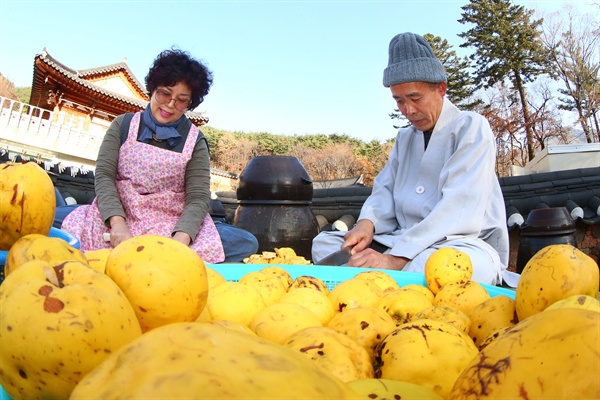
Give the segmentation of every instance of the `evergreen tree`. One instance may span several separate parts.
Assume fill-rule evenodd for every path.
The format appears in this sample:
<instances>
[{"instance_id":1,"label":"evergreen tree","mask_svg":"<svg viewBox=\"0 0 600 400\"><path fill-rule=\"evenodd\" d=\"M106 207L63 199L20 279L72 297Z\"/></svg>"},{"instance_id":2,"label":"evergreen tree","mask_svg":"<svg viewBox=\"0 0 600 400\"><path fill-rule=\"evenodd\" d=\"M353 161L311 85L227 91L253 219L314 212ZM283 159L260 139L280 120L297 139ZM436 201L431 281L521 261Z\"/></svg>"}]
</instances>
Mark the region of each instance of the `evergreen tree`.
<instances>
[{"instance_id":1,"label":"evergreen tree","mask_svg":"<svg viewBox=\"0 0 600 400\"><path fill-rule=\"evenodd\" d=\"M474 26L466 32L458 35L466 41L460 47L474 47L476 52L469 57L475 62L474 82L488 88L507 79L512 83L513 90L518 93L520 101L526 135L527 148L529 161L535 156L534 138L532 129L525 88L526 83L531 82L538 76L550 72L548 53L540 38L541 32L539 28L543 20L532 20L533 10L527 10L522 6L513 5L509 0L470 0L469 4L462 7L463 12L459 22L463 24L473 24Z\"/></svg>"},{"instance_id":2,"label":"evergreen tree","mask_svg":"<svg viewBox=\"0 0 600 400\"><path fill-rule=\"evenodd\" d=\"M470 74L471 63L468 57L459 58L446 39L428 33L423 36L432 47L433 51L444 67L447 74L448 84L447 95L450 100L464 110L472 110L478 106L481 102L479 99L473 100L472 96L477 89Z\"/></svg>"}]
</instances>

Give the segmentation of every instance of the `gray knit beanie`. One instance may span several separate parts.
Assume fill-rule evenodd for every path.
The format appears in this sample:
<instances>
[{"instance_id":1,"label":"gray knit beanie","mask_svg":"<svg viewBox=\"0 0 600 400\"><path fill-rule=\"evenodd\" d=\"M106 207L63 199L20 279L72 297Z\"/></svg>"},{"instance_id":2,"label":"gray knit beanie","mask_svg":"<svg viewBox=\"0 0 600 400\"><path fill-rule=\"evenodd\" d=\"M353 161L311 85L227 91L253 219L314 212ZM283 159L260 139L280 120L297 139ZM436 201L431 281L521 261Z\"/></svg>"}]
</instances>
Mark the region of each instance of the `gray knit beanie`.
<instances>
[{"instance_id":1,"label":"gray knit beanie","mask_svg":"<svg viewBox=\"0 0 600 400\"><path fill-rule=\"evenodd\" d=\"M435 55L430 45L422 36L411 33L403 33L395 36L390 42L388 67L384 71L383 84L386 88L396 84L407 82L428 82L435 83L447 81L445 69Z\"/></svg>"}]
</instances>

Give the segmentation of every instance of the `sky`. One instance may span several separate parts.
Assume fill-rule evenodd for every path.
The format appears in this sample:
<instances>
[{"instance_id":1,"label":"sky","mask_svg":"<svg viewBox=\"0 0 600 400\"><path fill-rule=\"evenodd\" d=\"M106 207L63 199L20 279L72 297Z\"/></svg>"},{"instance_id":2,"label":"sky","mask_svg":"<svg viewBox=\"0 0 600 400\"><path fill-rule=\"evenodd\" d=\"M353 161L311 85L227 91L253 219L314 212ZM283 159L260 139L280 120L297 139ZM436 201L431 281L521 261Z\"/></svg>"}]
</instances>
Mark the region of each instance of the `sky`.
<instances>
[{"instance_id":1,"label":"sky","mask_svg":"<svg viewBox=\"0 0 600 400\"><path fill-rule=\"evenodd\" d=\"M204 102L194 111L205 112L211 126L218 129L242 132L264 132L289 135L320 134L345 134L364 141L384 141L395 137L394 121L388 117L395 107L390 91L382 85L383 69L387 66L388 44L393 36L401 32L428 33L445 38L460 56L473 50L459 48L462 41L457 34L471 28L458 22L467 0L398 0L394 1L280 0L213 0L0 0L0 72L18 87L31 86L34 57L45 49L55 59L72 69L88 69L124 61L142 84L153 59L163 50L173 47L184 50L205 63L214 74L214 83ZM515 0L516 4L547 13L561 9L566 0ZM571 0L577 9L598 11L597 0Z\"/></svg>"}]
</instances>

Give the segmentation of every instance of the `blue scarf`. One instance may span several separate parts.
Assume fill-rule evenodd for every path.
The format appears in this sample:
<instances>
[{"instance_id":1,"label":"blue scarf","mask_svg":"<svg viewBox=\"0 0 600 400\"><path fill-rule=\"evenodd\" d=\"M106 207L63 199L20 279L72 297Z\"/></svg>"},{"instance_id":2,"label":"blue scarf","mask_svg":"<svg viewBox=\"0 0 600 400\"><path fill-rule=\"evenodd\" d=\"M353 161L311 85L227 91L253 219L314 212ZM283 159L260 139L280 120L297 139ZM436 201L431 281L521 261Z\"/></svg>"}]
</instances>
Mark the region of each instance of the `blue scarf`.
<instances>
[{"instance_id":1,"label":"blue scarf","mask_svg":"<svg viewBox=\"0 0 600 400\"><path fill-rule=\"evenodd\" d=\"M148 144L153 139L152 134L155 133L157 140L166 140L171 148L175 147L181 141L181 136L176 128L182 120L183 116L174 122L165 124L159 123L154 117L150 109L150 103L142 114L143 118L144 126L142 133L139 140Z\"/></svg>"}]
</instances>

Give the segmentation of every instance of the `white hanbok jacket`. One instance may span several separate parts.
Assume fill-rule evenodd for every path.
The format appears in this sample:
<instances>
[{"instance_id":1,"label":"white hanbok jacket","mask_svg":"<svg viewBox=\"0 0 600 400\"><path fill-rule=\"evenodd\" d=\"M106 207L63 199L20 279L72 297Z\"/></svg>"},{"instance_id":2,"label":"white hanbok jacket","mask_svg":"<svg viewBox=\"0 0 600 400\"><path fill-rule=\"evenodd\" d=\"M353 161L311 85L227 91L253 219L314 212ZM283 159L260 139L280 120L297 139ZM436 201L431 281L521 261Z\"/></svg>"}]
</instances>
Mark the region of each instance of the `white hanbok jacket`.
<instances>
[{"instance_id":1,"label":"white hanbok jacket","mask_svg":"<svg viewBox=\"0 0 600 400\"><path fill-rule=\"evenodd\" d=\"M412 127L399 129L393 150L385 167L375 179L372 193L363 206L359 218L371 220L375 228L375 240L391 248L390 254L411 259L427 248L439 246L451 241L480 243L484 242L496 250L504 269L508 266L509 246L504 200L495 171L496 150L494 136L486 119L477 113L461 111L445 98L441 113L425 151L423 133Z\"/></svg>"}]
</instances>

